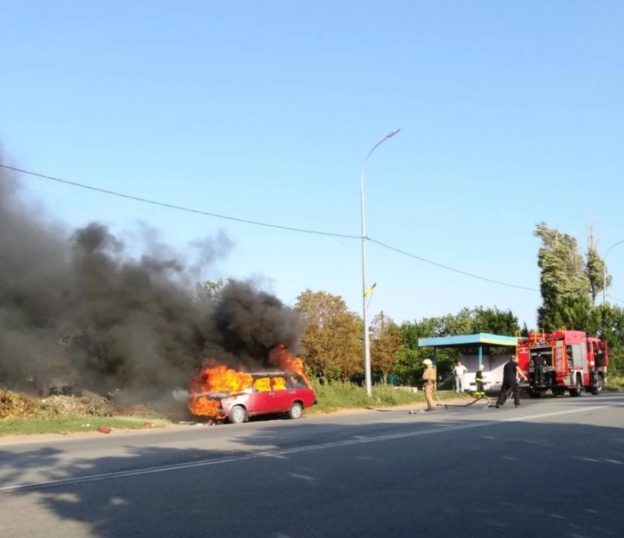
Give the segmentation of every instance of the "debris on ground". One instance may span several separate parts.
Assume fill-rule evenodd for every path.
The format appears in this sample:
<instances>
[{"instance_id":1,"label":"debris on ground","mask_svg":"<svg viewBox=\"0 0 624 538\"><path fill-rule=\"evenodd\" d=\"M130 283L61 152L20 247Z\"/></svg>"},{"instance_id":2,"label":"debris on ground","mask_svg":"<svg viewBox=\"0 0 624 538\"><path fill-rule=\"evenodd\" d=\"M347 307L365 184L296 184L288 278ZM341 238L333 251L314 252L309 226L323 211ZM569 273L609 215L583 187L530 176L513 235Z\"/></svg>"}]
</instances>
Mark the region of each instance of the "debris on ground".
<instances>
[{"instance_id":1,"label":"debris on ground","mask_svg":"<svg viewBox=\"0 0 624 538\"><path fill-rule=\"evenodd\" d=\"M54 395L40 400L40 407L43 415L54 416L85 415L89 416L106 417L113 416L115 410L110 401L104 397L87 391L83 391L81 396L70 396Z\"/></svg>"},{"instance_id":2,"label":"debris on ground","mask_svg":"<svg viewBox=\"0 0 624 538\"><path fill-rule=\"evenodd\" d=\"M88 391L82 391L80 395L64 395L56 394L43 398L33 395L0 389L0 418L30 417L49 418L65 416L79 416L110 417L117 414L123 414L123 410L118 410L108 398Z\"/></svg>"},{"instance_id":3,"label":"debris on ground","mask_svg":"<svg viewBox=\"0 0 624 538\"><path fill-rule=\"evenodd\" d=\"M38 401L36 398L23 394L0 389L0 418L14 417L19 416L30 416L36 414L38 407Z\"/></svg>"}]
</instances>

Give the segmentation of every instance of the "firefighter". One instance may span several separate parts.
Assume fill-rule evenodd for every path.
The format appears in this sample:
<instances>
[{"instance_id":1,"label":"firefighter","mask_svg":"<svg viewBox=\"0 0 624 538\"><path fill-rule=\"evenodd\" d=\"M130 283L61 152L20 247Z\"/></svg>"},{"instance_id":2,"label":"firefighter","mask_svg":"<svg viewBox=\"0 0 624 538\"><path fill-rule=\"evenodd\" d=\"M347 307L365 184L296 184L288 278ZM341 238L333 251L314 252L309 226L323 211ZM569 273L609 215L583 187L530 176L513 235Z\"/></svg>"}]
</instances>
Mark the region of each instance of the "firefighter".
<instances>
[{"instance_id":1,"label":"firefighter","mask_svg":"<svg viewBox=\"0 0 624 538\"><path fill-rule=\"evenodd\" d=\"M423 362L425 369L423 373L422 378L425 396L427 407L424 411L432 411L435 409L434 405L433 396L433 392L435 387L436 377L435 369L433 367L433 362L429 359L425 359Z\"/></svg>"},{"instance_id":2,"label":"firefighter","mask_svg":"<svg viewBox=\"0 0 624 538\"><path fill-rule=\"evenodd\" d=\"M513 394L515 407L520 406L519 397L518 375L522 379L526 381L527 378L523 371L519 369L517 363L518 359L515 355L504 365L503 372L503 380L499 395L496 404L496 408L498 408L506 402L509 393Z\"/></svg>"},{"instance_id":3,"label":"firefighter","mask_svg":"<svg viewBox=\"0 0 624 538\"><path fill-rule=\"evenodd\" d=\"M485 381L483 371L484 367L483 364L480 364L477 371L475 375L476 390L474 394L476 398L481 398L485 397L484 385Z\"/></svg>"},{"instance_id":4,"label":"firefighter","mask_svg":"<svg viewBox=\"0 0 624 538\"><path fill-rule=\"evenodd\" d=\"M540 353L533 358L534 382L535 384L540 385L544 383L547 364L547 362L543 354Z\"/></svg>"}]
</instances>

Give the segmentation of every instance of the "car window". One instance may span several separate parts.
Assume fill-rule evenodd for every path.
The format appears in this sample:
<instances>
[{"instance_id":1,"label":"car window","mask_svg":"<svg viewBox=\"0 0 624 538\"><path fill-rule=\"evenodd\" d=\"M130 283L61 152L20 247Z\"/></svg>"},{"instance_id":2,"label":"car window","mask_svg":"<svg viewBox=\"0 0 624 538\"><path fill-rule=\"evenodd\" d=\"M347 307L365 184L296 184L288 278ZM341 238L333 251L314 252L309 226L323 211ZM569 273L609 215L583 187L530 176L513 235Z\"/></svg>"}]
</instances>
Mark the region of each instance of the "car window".
<instances>
[{"instance_id":1,"label":"car window","mask_svg":"<svg viewBox=\"0 0 624 538\"><path fill-rule=\"evenodd\" d=\"M285 390L286 388L286 379L283 377L279 376L277 377L273 377L272 380L273 386L273 390Z\"/></svg>"},{"instance_id":2,"label":"car window","mask_svg":"<svg viewBox=\"0 0 624 538\"><path fill-rule=\"evenodd\" d=\"M266 392L271 390L271 383L269 377L260 377L253 380L253 386L254 392Z\"/></svg>"},{"instance_id":3,"label":"car window","mask_svg":"<svg viewBox=\"0 0 624 538\"><path fill-rule=\"evenodd\" d=\"M291 388L307 388L307 385L301 376L293 375L288 377L288 387Z\"/></svg>"}]
</instances>

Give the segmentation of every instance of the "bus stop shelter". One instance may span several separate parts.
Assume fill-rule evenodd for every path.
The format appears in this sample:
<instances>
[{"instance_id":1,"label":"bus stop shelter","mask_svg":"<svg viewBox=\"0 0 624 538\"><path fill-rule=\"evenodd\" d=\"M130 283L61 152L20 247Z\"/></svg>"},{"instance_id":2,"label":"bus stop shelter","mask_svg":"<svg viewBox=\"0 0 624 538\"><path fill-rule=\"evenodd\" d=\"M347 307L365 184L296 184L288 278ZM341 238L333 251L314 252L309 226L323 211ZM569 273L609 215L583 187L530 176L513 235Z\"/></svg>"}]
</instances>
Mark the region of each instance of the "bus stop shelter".
<instances>
[{"instance_id":1,"label":"bus stop shelter","mask_svg":"<svg viewBox=\"0 0 624 538\"><path fill-rule=\"evenodd\" d=\"M518 342L518 338L514 336L507 336L488 333L479 333L467 335L459 335L440 337L418 338L418 347L433 347L433 359L435 363L435 354L436 348L455 348L466 351L470 349L476 349L477 353L476 360L465 360L468 371L468 382L474 382L474 375L479 365L484 365L487 376L487 383L490 387L502 383L502 369L504 365L509 359L510 355L515 355ZM513 348L509 354L501 355L497 355L496 358L489 358L487 366L484 363L484 349L494 347L508 347Z\"/></svg>"}]
</instances>

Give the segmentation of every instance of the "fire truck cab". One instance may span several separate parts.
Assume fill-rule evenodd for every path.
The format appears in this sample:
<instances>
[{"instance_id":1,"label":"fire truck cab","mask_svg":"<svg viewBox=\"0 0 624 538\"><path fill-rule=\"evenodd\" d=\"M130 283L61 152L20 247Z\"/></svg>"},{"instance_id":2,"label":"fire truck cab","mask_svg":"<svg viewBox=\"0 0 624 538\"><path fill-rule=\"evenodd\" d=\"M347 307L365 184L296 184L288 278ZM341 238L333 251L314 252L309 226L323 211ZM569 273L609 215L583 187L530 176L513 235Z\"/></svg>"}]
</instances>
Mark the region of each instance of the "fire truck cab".
<instances>
[{"instance_id":1,"label":"fire truck cab","mask_svg":"<svg viewBox=\"0 0 624 538\"><path fill-rule=\"evenodd\" d=\"M579 396L586 391L596 395L602 391L606 377L608 362L608 350L606 342L598 338L589 336L584 331L561 330L551 333L531 332L528 337L521 340L518 346L518 355L526 357L529 382L528 391L530 396L538 397L550 390L554 396L562 395L567 391L572 396Z\"/></svg>"}]
</instances>

